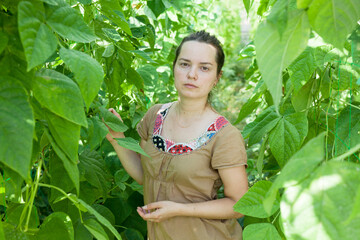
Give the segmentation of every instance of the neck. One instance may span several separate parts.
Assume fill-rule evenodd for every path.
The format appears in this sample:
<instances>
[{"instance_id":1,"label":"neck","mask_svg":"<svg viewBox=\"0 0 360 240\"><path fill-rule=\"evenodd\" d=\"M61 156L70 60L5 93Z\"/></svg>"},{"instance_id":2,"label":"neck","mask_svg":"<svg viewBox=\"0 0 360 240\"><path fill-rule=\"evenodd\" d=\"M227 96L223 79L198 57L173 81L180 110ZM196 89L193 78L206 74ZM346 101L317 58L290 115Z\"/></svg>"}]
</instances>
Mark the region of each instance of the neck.
<instances>
[{"instance_id":1,"label":"neck","mask_svg":"<svg viewBox=\"0 0 360 240\"><path fill-rule=\"evenodd\" d=\"M193 99L189 99L189 100L179 98L178 103L177 101L176 108L178 115L184 118L197 117L201 117L202 115L206 110L209 104L207 103L207 99L203 100L203 99L197 101Z\"/></svg>"}]
</instances>

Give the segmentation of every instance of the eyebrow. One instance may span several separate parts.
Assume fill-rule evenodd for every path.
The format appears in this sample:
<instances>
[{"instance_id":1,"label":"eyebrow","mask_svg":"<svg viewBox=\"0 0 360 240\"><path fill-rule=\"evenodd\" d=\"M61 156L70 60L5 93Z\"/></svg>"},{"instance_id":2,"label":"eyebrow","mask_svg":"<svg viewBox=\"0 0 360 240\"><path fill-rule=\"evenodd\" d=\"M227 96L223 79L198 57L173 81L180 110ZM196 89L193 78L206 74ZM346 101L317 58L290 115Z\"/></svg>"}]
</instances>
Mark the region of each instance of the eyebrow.
<instances>
[{"instance_id":1,"label":"eyebrow","mask_svg":"<svg viewBox=\"0 0 360 240\"><path fill-rule=\"evenodd\" d=\"M214 65L212 63L208 62L200 62L200 64L207 65ZM178 59L181 60L188 62L192 62L190 60L183 58Z\"/></svg>"}]
</instances>

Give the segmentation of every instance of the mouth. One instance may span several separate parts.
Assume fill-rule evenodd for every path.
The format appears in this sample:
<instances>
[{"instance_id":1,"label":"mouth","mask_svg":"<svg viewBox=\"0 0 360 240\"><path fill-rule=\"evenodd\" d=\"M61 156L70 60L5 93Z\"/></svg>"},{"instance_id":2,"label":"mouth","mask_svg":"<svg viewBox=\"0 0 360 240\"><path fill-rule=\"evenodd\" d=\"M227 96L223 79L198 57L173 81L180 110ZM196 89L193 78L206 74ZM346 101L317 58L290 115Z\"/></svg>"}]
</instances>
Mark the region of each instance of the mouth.
<instances>
[{"instance_id":1,"label":"mouth","mask_svg":"<svg viewBox=\"0 0 360 240\"><path fill-rule=\"evenodd\" d=\"M184 84L185 87L190 88L196 88L198 87L192 84Z\"/></svg>"}]
</instances>

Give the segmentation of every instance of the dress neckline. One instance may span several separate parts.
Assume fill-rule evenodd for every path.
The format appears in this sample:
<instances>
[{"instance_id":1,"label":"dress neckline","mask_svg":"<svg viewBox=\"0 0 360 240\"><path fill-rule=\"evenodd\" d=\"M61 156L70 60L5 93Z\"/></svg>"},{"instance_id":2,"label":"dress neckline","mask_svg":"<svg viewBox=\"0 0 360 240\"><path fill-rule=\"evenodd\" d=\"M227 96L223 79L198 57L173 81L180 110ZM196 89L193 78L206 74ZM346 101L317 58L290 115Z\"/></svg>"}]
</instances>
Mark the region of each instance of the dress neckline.
<instances>
[{"instance_id":1,"label":"dress neckline","mask_svg":"<svg viewBox=\"0 0 360 240\"><path fill-rule=\"evenodd\" d=\"M200 148L201 146L206 145L217 132L223 127L229 123L227 119L221 115L216 118L212 123L208 125L206 129L200 136L186 142L176 142L170 139L165 138L161 135L164 121L168 113L170 108L175 102L170 102L161 106L157 114L154 126L152 139L155 146L160 150L166 152L176 155L187 153L189 153L196 149Z\"/></svg>"}]
</instances>

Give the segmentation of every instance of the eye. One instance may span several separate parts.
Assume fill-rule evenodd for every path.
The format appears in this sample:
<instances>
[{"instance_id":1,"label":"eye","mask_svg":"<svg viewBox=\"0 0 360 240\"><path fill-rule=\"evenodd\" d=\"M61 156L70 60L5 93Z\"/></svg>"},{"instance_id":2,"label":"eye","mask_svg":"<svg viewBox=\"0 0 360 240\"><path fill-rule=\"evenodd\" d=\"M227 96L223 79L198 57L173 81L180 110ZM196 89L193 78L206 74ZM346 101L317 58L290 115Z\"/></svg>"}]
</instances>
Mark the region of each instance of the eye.
<instances>
[{"instance_id":1,"label":"eye","mask_svg":"<svg viewBox=\"0 0 360 240\"><path fill-rule=\"evenodd\" d=\"M209 67L203 66L201 68L202 71L208 71L209 69Z\"/></svg>"},{"instance_id":2,"label":"eye","mask_svg":"<svg viewBox=\"0 0 360 240\"><path fill-rule=\"evenodd\" d=\"M182 67L188 67L190 65L186 62L181 62L180 65Z\"/></svg>"}]
</instances>

